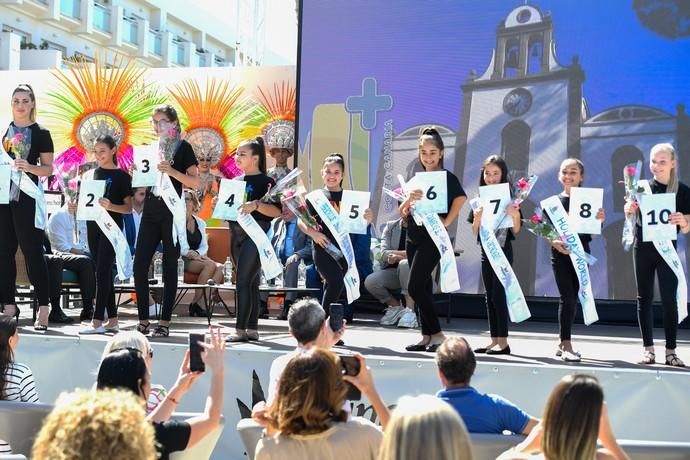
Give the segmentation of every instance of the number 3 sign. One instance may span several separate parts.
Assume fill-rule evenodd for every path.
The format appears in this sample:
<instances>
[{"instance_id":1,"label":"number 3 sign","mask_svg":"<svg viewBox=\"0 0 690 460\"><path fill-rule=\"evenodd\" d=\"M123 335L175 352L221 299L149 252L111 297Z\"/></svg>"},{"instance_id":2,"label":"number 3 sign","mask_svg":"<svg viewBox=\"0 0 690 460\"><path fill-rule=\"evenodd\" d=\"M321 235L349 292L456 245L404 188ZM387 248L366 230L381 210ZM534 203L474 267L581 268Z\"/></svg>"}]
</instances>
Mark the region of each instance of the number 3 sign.
<instances>
[{"instance_id":1,"label":"number 3 sign","mask_svg":"<svg viewBox=\"0 0 690 460\"><path fill-rule=\"evenodd\" d=\"M213 212L212 217L216 219L237 221L239 213L239 206L243 204L245 196L245 192L246 182L238 180L222 179L220 184L217 202Z\"/></svg>"},{"instance_id":2,"label":"number 3 sign","mask_svg":"<svg viewBox=\"0 0 690 460\"><path fill-rule=\"evenodd\" d=\"M141 187L158 185L160 172L156 169L159 162L159 152L158 141L150 145L134 147L134 163L137 167L133 172L132 183L132 187Z\"/></svg>"},{"instance_id":3,"label":"number 3 sign","mask_svg":"<svg viewBox=\"0 0 690 460\"><path fill-rule=\"evenodd\" d=\"M581 234L601 234L601 221L595 219L599 209L603 207L603 188L595 188L572 187L570 191L569 219L574 231Z\"/></svg>"},{"instance_id":4,"label":"number 3 sign","mask_svg":"<svg viewBox=\"0 0 690 460\"><path fill-rule=\"evenodd\" d=\"M369 207L370 193L368 192L345 190L342 195L340 206L340 220L342 228L346 233L367 234L367 223L364 217L364 211Z\"/></svg>"},{"instance_id":5,"label":"number 3 sign","mask_svg":"<svg viewBox=\"0 0 690 460\"><path fill-rule=\"evenodd\" d=\"M675 198L675 193L662 193L664 194L641 195L640 206L640 210L642 221L643 241L665 241L677 239L677 235L676 226L669 223L669 216L676 211Z\"/></svg>"}]
</instances>

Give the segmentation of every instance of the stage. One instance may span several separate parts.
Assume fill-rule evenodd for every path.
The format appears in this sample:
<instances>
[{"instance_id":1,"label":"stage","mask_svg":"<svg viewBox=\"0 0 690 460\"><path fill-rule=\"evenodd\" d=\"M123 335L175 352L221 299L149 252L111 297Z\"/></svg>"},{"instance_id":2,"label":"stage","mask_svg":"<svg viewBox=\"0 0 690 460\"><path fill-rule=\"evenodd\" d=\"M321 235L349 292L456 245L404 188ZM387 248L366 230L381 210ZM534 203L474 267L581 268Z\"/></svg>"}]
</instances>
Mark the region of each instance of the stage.
<instances>
[{"instance_id":1,"label":"stage","mask_svg":"<svg viewBox=\"0 0 690 460\"><path fill-rule=\"evenodd\" d=\"M641 355L641 341L637 327L575 324L573 331L573 342L584 358L581 363L564 363L554 355L557 343L557 324L531 321L510 325L510 343L513 354L508 356L478 355L478 366L472 385L483 391L503 395L536 417L540 417L544 403L553 385L564 375L575 372L595 373L604 386L615 433L619 438L659 441L686 441L690 403L687 393L690 371L663 365L643 366L635 364ZM440 388L432 353L409 353L404 350L405 345L418 341L419 331L378 326L379 315L357 313L355 322L347 327L344 349L364 353L372 369L379 390L388 405L392 405L403 394L434 393ZM20 322L22 339L17 352L17 360L28 364L33 370L41 400L51 403L61 391L92 385L102 349L108 336L78 336L80 325L52 326L46 334L32 330L30 313L24 309ZM287 322L274 319L261 319L260 324L261 342L228 345L226 360L224 412L226 424L214 458L243 459L243 452L234 425L267 387L270 363L279 354L293 349L295 342L288 333ZM183 303L175 312L170 338L152 340L154 351L153 382L170 387L174 381L189 333L207 329L206 318L185 317L186 307ZM489 342L486 320L453 318L449 325L442 319L442 326L448 335L463 335L474 348ZM180 405L179 411L199 411L203 406L208 389L208 377L202 377ZM678 348L680 358L690 363L690 330L679 329ZM121 329L133 329L136 324L136 309L126 305L120 307ZM235 323L223 309L217 309L211 323L230 333ZM352 410L356 414L370 417L372 413L367 403L357 402ZM658 360L663 360L663 330L655 329ZM67 310L70 316L78 315L78 310Z\"/></svg>"}]
</instances>

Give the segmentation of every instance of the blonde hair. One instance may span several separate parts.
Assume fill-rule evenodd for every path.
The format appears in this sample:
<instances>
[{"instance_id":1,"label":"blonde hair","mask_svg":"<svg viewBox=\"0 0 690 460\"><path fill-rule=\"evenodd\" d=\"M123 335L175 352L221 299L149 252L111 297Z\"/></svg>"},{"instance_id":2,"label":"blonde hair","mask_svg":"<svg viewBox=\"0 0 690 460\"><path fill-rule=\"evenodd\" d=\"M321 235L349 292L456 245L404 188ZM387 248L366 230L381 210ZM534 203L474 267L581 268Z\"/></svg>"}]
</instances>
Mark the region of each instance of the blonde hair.
<instances>
[{"instance_id":1,"label":"blonde hair","mask_svg":"<svg viewBox=\"0 0 690 460\"><path fill-rule=\"evenodd\" d=\"M424 458L439 460L453 460L458 459L473 460L470 440L468 432L458 413L448 404L442 400L432 395L420 395L418 396L405 396L400 399L387 426L377 460L416 460Z\"/></svg>"},{"instance_id":2,"label":"blonde hair","mask_svg":"<svg viewBox=\"0 0 690 460\"><path fill-rule=\"evenodd\" d=\"M31 457L36 460L96 460L106 457L110 460L128 460L132 459L153 460L157 458L153 425L147 421L143 401L128 391L114 390L92 391L81 389L71 393L62 393L57 399L55 407L46 419L34 443Z\"/></svg>"},{"instance_id":3,"label":"blonde hair","mask_svg":"<svg viewBox=\"0 0 690 460\"><path fill-rule=\"evenodd\" d=\"M141 333L137 331L123 331L114 335L107 344L106 344L101 357L101 361L112 352L119 349L132 348L140 351L144 357L149 355L151 350L151 346L147 338Z\"/></svg>"},{"instance_id":4,"label":"blonde hair","mask_svg":"<svg viewBox=\"0 0 690 460\"><path fill-rule=\"evenodd\" d=\"M185 188L184 193L189 195L191 199L193 210L195 213L199 211L201 206L200 203L199 198L195 190L191 189L186 189Z\"/></svg>"},{"instance_id":5,"label":"blonde hair","mask_svg":"<svg viewBox=\"0 0 690 460\"><path fill-rule=\"evenodd\" d=\"M650 152L650 158L658 153L665 152L670 154L672 160L676 159L675 150L672 144L668 143L660 143L653 146ZM666 190L667 193L676 193L678 190L678 178L677 167L672 167L670 174L670 178Z\"/></svg>"}]
</instances>

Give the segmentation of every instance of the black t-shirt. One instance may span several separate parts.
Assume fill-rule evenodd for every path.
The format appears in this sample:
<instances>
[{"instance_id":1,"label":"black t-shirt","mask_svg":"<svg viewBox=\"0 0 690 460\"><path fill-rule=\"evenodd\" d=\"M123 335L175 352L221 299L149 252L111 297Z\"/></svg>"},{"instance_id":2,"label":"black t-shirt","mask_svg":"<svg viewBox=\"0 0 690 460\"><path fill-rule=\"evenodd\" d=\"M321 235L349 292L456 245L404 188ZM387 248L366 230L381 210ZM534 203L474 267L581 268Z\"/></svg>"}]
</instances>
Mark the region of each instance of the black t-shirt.
<instances>
[{"instance_id":1,"label":"black t-shirt","mask_svg":"<svg viewBox=\"0 0 690 460\"><path fill-rule=\"evenodd\" d=\"M108 199L114 205L120 205L124 204L124 199L133 195L131 183L131 176L123 170L119 168L111 169L106 169L99 167L94 170L93 179L98 180L106 180L105 192L103 197ZM110 215L119 227L123 228L123 214L115 212L109 211Z\"/></svg>"},{"instance_id":2,"label":"black t-shirt","mask_svg":"<svg viewBox=\"0 0 690 460\"><path fill-rule=\"evenodd\" d=\"M447 208L449 212L453 202L457 197L467 196L457 177L449 171L444 169L446 173L447 177L446 181L447 185ZM428 237L428 234L426 230L423 226L418 226L411 215L409 215L407 220L408 224L408 239L413 241L417 240L421 237ZM447 217L447 213L439 214L439 217L443 218Z\"/></svg>"},{"instance_id":3,"label":"black t-shirt","mask_svg":"<svg viewBox=\"0 0 690 460\"><path fill-rule=\"evenodd\" d=\"M506 238L506 243L507 243L515 239L515 237L512 231L512 229L508 229L508 230ZM467 223L473 224L474 220L474 213L471 209L467 219ZM522 210L519 210L520 216L521 220L522 218ZM479 244L480 240L479 235L477 235L477 241Z\"/></svg>"},{"instance_id":4,"label":"black t-shirt","mask_svg":"<svg viewBox=\"0 0 690 460\"><path fill-rule=\"evenodd\" d=\"M245 193L245 202L256 200L260 200L268 192L269 188L275 186L275 181L270 177L262 173L252 175L245 175L237 178L237 180L242 180L246 182ZM270 223L274 218L263 214L257 210L251 213L252 216L257 222L262 221ZM269 203L281 210L279 201L272 201Z\"/></svg>"},{"instance_id":5,"label":"black t-shirt","mask_svg":"<svg viewBox=\"0 0 690 460\"><path fill-rule=\"evenodd\" d=\"M187 228L187 239L189 246L191 250L197 250L200 246L202 241L202 237L201 232L196 219L193 219L194 223L194 231L192 232L189 231L189 228Z\"/></svg>"},{"instance_id":6,"label":"black t-shirt","mask_svg":"<svg viewBox=\"0 0 690 460\"><path fill-rule=\"evenodd\" d=\"M168 460L171 452L181 451L186 449L191 435L191 427L189 423L185 421L170 420L160 423L152 422L155 433L156 449L160 455L159 460Z\"/></svg>"},{"instance_id":7,"label":"black t-shirt","mask_svg":"<svg viewBox=\"0 0 690 460\"><path fill-rule=\"evenodd\" d=\"M51 135L49 130L40 126L37 122L27 127L29 131L30 141L29 139L30 145L28 157L26 159L30 164L34 165L38 164L41 153L54 153L54 147ZM9 127L8 128L3 136L3 144L5 144L5 140L9 140ZM36 183L38 182L38 177L32 174L27 173L30 178ZM7 153L15 160L15 155L9 148ZM16 126L11 121L10 126Z\"/></svg>"},{"instance_id":8,"label":"black t-shirt","mask_svg":"<svg viewBox=\"0 0 690 460\"><path fill-rule=\"evenodd\" d=\"M308 200L307 202L308 209L310 213L315 219L321 228L320 232L327 236L334 245L338 246L331 232L324 222L318 214L312 204ZM340 211L340 203L342 200L343 191L330 191L326 189L322 189L325 196L338 214Z\"/></svg>"},{"instance_id":9,"label":"black t-shirt","mask_svg":"<svg viewBox=\"0 0 690 460\"><path fill-rule=\"evenodd\" d=\"M593 237L589 234L578 234L579 237L585 251L585 252L590 253L590 243ZM569 209L570 197L559 193L558 197L562 204L566 212L569 213ZM563 256L569 259L569 255L562 254L552 247L551 252L552 257L558 257ZM543 211L543 217L553 224L551 220L546 211Z\"/></svg>"},{"instance_id":10,"label":"black t-shirt","mask_svg":"<svg viewBox=\"0 0 690 460\"><path fill-rule=\"evenodd\" d=\"M675 198L676 206L676 212L679 212L685 215L690 213L690 187L681 182L679 182ZM648 181L653 194L666 193L667 185L659 183L653 178ZM641 217L638 209L638 216L636 228L636 245L643 242ZM677 231L679 231L681 227L677 226ZM674 246L676 243L674 240Z\"/></svg>"},{"instance_id":11,"label":"black t-shirt","mask_svg":"<svg viewBox=\"0 0 690 460\"><path fill-rule=\"evenodd\" d=\"M175 152L173 159L172 168L182 173L185 173L189 167L198 165L198 162L191 145L186 141L182 139ZM181 196L183 184L171 176L172 183L178 195Z\"/></svg>"}]
</instances>

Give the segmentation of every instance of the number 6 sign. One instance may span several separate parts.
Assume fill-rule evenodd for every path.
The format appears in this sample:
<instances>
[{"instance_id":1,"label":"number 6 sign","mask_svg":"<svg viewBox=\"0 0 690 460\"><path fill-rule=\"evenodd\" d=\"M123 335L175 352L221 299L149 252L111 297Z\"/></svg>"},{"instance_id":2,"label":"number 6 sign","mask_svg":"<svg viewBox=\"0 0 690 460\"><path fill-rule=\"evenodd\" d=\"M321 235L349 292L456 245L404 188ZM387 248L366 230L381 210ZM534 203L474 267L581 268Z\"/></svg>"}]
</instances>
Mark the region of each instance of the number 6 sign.
<instances>
[{"instance_id":1,"label":"number 6 sign","mask_svg":"<svg viewBox=\"0 0 690 460\"><path fill-rule=\"evenodd\" d=\"M572 187L570 193L569 219L574 231L583 234L601 234L601 222L596 219L596 215L599 209L603 207L603 188L596 188Z\"/></svg>"},{"instance_id":2,"label":"number 6 sign","mask_svg":"<svg viewBox=\"0 0 690 460\"><path fill-rule=\"evenodd\" d=\"M676 226L669 223L669 216L676 211L675 197L675 193L652 194L641 195L640 204L640 210L642 222L643 241L647 242L652 241L660 241L677 240L677 235Z\"/></svg>"},{"instance_id":3,"label":"number 6 sign","mask_svg":"<svg viewBox=\"0 0 690 460\"><path fill-rule=\"evenodd\" d=\"M104 180L82 180L80 188L77 210L77 220L96 220L99 218L101 210L98 200L103 197L105 191L106 181Z\"/></svg>"},{"instance_id":4,"label":"number 6 sign","mask_svg":"<svg viewBox=\"0 0 690 460\"><path fill-rule=\"evenodd\" d=\"M364 217L364 212L369 206L370 196L369 192L345 190L342 195L340 206L340 221L342 230L348 233L363 234L367 234L367 223Z\"/></svg>"},{"instance_id":5,"label":"number 6 sign","mask_svg":"<svg viewBox=\"0 0 690 460\"><path fill-rule=\"evenodd\" d=\"M239 206L244 203L246 182L238 180L222 179L220 184L217 202L213 212L212 217L217 219L237 221L239 213Z\"/></svg>"},{"instance_id":6,"label":"number 6 sign","mask_svg":"<svg viewBox=\"0 0 690 460\"><path fill-rule=\"evenodd\" d=\"M445 213L448 211L447 194L447 176L445 171L436 171L434 172L418 172L408 183L406 187L407 191L421 189L424 195L422 199L415 204L415 209L419 214L436 213Z\"/></svg>"}]
</instances>

